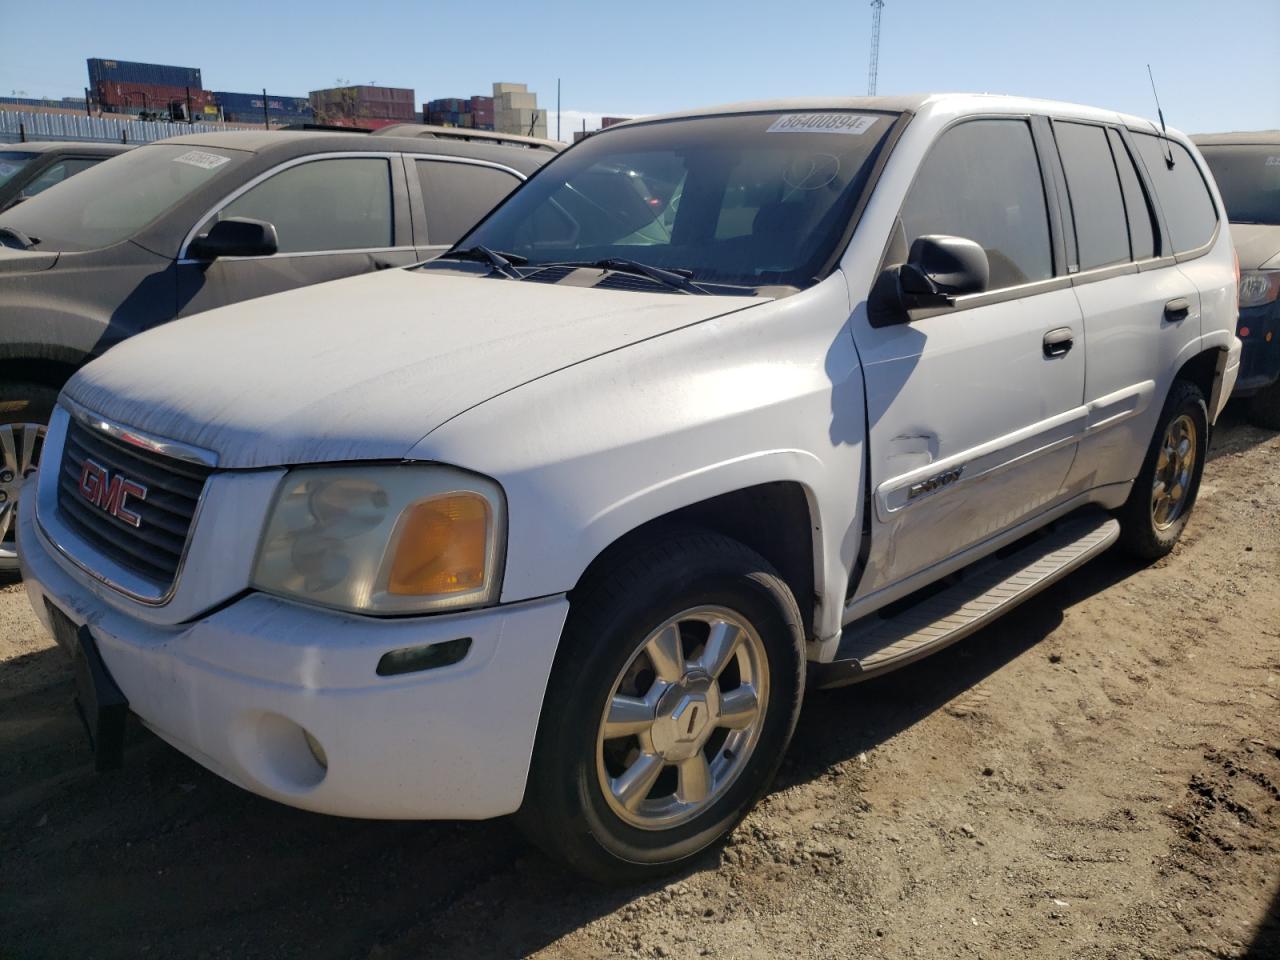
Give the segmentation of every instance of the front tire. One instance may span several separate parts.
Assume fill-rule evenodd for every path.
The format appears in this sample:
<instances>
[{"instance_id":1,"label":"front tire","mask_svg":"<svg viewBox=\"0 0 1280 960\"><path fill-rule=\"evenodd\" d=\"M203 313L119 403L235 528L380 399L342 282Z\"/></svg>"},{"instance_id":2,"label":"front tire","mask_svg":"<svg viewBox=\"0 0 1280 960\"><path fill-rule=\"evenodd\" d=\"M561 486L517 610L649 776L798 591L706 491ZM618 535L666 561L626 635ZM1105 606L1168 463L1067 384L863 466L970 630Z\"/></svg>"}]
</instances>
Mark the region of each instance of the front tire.
<instances>
[{"instance_id":1,"label":"front tire","mask_svg":"<svg viewBox=\"0 0 1280 960\"><path fill-rule=\"evenodd\" d=\"M1176 380L1170 390L1145 460L1128 499L1118 513L1121 526L1120 544L1139 559L1154 560L1169 554L1185 528L1196 499L1206 457L1209 431L1206 401L1200 389L1188 381Z\"/></svg>"},{"instance_id":2,"label":"front tire","mask_svg":"<svg viewBox=\"0 0 1280 960\"><path fill-rule=\"evenodd\" d=\"M0 578L12 578L18 571L16 548L16 518L19 489L37 468L47 426L57 399L57 390L40 384L22 383L0 384Z\"/></svg>"},{"instance_id":3,"label":"front tire","mask_svg":"<svg viewBox=\"0 0 1280 960\"><path fill-rule=\"evenodd\" d=\"M603 882L634 881L674 870L729 832L755 803L774 775L794 729L802 698L804 667L803 629L794 596L766 560L739 543L713 533L674 534L584 584L576 593L544 703L525 800L518 819L529 839L576 871Z\"/></svg>"}]
</instances>

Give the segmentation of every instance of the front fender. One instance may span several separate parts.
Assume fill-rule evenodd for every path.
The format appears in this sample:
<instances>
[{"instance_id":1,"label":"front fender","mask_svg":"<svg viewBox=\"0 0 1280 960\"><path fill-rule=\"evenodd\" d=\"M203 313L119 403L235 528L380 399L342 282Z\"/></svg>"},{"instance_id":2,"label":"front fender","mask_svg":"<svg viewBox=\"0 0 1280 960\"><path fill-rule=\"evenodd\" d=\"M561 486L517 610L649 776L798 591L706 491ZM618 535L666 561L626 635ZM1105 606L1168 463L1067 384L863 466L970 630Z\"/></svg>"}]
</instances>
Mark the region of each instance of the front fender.
<instances>
[{"instance_id":1,"label":"front fender","mask_svg":"<svg viewBox=\"0 0 1280 960\"><path fill-rule=\"evenodd\" d=\"M820 599L813 624L819 639L838 634L844 595L858 544L865 421L861 372L847 324L848 302L841 274L803 293L669 333L561 370L474 407L431 433L411 453L409 458L447 462L487 474L501 482L508 501L509 532L502 600L508 602L571 590L596 555L630 531L681 508L732 491L775 481L799 483L808 501L814 548L814 585Z\"/></svg>"}]
</instances>

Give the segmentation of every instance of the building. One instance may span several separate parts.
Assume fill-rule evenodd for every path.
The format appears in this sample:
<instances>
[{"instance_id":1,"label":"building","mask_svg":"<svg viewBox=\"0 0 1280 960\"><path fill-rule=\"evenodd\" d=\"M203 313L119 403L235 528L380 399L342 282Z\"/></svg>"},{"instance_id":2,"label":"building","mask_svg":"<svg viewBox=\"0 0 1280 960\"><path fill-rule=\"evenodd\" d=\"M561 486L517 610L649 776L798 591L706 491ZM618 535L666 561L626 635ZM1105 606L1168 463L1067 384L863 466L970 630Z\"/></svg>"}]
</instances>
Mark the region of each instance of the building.
<instances>
[{"instance_id":1,"label":"building","mask_svg":"<svg viewBox=\"0 0 1280 960\"><path fill-rule=\"evenodd\" d=\"M415 107L415 92L410 88L396 88L371 85L356 85L310 91L309 100L316 122L332 125L373 128L406 122L417 122L418 116Z\"/></svg>"},{"instance_id":2,"label":"building","mask_svg":"<svg viewBox=\"0 0 1280 960\"><path fill-rule=\"evenodd\" d=\"M423 121L430 125L471 128L485 130L494 130L494 98L485 96L473 96L469 98L442 98L429 101L423 104L422 111Z\"/></svg>"},{"instance_id":3,"label":"building","mask_svg":"<svg viewBox=\"0 0 1280 960\"><path fill-rule=\"evenodd\" d=\"M625 122L634 118L626 117L602 117L600 129L604 129L617 124Z\"/></svg>"},{"instance_id":4,"label":"building","mask_svg":"<svg viewBox=\"0 0 1280 960\"><path fill-rule=\"evenodd\" d=\"M602 130L617 124L625 122L634 118L626 117L602 117L599 129ZM573 142L576 143L597 131L586 131L584 119L583 130L573 131Z\"/></svg>"},{"instance_id":5,"label":"building","mask_svg":"<svg viewBox=\"0 0 1280 960\"><path fill-rule=\"evenodd\" d=\"M546 139L547 135L547 123L546 112L538 107L536 94L527 90L526 84L506 83L493 83L493 91L495 131L499 132L532 136Z\"/></svg>"}]
</instances>

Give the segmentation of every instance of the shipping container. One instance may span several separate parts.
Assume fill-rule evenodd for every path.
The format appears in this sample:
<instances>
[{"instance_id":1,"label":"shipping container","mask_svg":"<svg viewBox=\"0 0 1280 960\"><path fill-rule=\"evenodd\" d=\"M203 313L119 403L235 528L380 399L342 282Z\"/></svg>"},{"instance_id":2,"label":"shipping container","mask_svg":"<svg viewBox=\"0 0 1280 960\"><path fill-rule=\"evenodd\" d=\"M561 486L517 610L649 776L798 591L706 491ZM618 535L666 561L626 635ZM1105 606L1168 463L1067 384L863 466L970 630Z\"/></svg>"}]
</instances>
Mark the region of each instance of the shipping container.
<instances>
[{"instance_id":1,"label":"shipping container","mask_svg":"<svg viewBox=\"0 0 1280 960\"><path fill-rule=\"evenodd\" d=\"M202 88L201 72L199 68L91 58L87 60L89 80L89 85L93 87L101 83L144 84Z\"/></svg>"},{"instance_id":2,"label":"shipping container","mask_svg":"<svg viewBox=\"0 0 1280 960\"><path fill-rule=\"evenodd\" d=\"M222 91L213 91L214 101L228 113L248 113L256 110L260 119L263 109L263 97L261 93L241 93ZM267 100L268 111L273 115L277 113L295 115L311 113L311 104L307 98L284 96L268 93Z\"/></svg>"},{"instance_id":3,"label":"shipping container","mask_svg":"<svg viewBox=\"0 0 1280 960\"><path fill-rule=\"evenodd\" d=\"M92 91L97 104L109 112L128 112L166 110L171 103L190 104L194 113L203 112L203 108L210 105L217 106L211 91L179 86L117 82L98 84Z\"/></svg>"}]
</instances>

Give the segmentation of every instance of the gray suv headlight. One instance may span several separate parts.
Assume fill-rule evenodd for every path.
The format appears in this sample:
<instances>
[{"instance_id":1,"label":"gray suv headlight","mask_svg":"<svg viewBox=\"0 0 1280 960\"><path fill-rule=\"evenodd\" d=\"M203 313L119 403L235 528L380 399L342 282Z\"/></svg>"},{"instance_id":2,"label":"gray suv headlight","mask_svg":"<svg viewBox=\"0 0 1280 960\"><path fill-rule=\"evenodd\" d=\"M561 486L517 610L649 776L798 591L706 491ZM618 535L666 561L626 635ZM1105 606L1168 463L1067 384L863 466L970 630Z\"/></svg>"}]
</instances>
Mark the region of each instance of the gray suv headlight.
<instances>
[{"instance_id":1,"label":"gray suv headlight","mask_svg":"<svg viewBox=\"0 0 1280 960\"><path fill-rule=\"evenodd\" d=\"M254 566L252 586L263 591L351 612L374 614L414 613L495 603L500 590L505 532L505 501L500 487L491 480L443 465L392 465L294 468L278 486Z\"/></svg>"}]
</instances>

